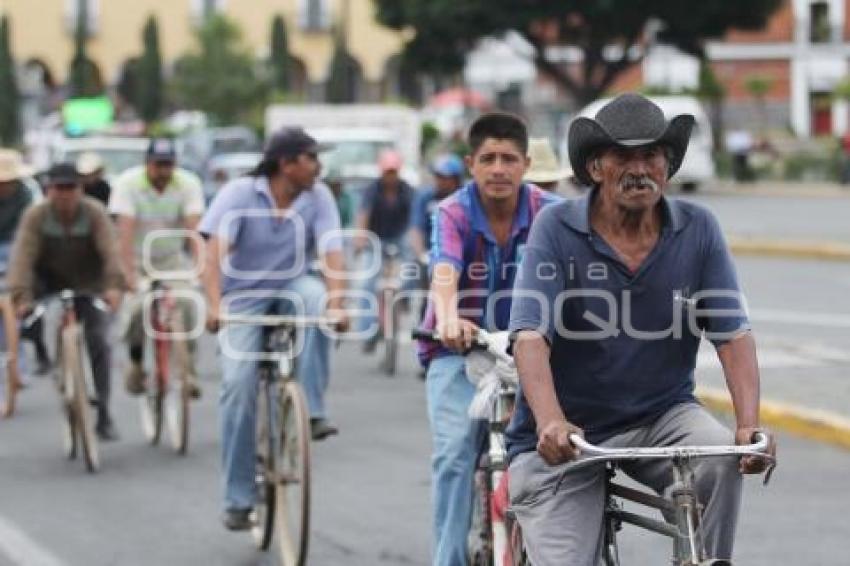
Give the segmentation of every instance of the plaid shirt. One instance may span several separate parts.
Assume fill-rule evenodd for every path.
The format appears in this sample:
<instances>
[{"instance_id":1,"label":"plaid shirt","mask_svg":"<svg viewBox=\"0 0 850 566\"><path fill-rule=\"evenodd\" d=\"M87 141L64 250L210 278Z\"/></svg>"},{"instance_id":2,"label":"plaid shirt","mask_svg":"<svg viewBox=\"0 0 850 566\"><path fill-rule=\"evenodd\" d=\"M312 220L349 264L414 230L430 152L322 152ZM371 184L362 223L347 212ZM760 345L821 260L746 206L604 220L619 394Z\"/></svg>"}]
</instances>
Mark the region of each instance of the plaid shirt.
<instances>
[{"instance_id":1,"label":"plaid shirt","mask_svg":"<svg viewBox=\"0 0 850 566\"><path fill-rule=\"evenodd\" d=\"M506 330L510 319L511 301L510 295L532 221L543 206L563 200L556 195L546 192L531 184L523 184L520 188L518 203L509 239L503 247L497 243L481 204L477 185L472 181L439 203L432 222L430 266L431 272L438 263L450 263L460 272L458 287L459 297L458 310L460 316L487 330ZM434 358L453 353L438 344L420 342L418 349L419 360L425 367ZM433 330L437 324L433 302L430 297L421 327L424 330Z\"/></svg>"}]
</instances>

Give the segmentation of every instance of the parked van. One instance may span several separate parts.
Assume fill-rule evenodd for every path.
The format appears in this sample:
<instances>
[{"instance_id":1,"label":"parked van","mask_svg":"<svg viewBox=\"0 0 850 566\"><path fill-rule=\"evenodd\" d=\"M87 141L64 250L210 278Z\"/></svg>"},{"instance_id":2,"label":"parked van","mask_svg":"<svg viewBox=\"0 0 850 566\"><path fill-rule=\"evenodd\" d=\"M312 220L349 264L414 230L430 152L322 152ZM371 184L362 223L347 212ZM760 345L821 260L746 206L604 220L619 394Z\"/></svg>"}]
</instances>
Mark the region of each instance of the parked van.
<instances>
[{"instance_id":1,"label":"parked van","mask_svg":"<svg viewBox=\"0 0 850 566\"><path fill-rule=\"evenodd\" d=\"M682 190L688 192L696 191L698 186L711 180L715 177L715 165L712 154L712 134L711 125L703 108L696 98L689 96L659 96L648 98L661 108L667 120L677 115L684 114L692 114L695 118L695 123L687 151L680 169L672 179L671 183L681 186ZM593 118L602 107L613 99L605 98L596 100L581 110L577 116ZM563 154L568 156L568 151Z\"/></svg>"}]
</instances>

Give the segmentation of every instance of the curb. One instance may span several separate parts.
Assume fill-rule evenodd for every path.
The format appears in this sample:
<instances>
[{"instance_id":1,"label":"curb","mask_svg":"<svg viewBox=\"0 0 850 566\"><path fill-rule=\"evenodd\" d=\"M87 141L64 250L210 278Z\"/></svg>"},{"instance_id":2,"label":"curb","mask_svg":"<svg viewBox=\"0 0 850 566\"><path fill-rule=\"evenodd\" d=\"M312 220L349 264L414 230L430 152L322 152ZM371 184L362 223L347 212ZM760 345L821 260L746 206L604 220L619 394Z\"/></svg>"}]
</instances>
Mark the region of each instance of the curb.
<instances>
[{"instance_id":1,"label":"curb","mask_svg":"<svg viewBox=\"0 0 850 566\"><path fill-rule=\"evenodd\" d=\"M719 183L696 193L708 196L745 196L793 198L818 198L823 199L850 198L850 189L841 185L826 183L810 184L780 183L763 182L752 184Z\"/></svg>"},{"instance_id":2,"label":"curb","mask_svg":"<svg viewBox=\"0 0 850 566\"><path fill-rule=\"evenodd\" d=\"M850 419L836 413L802 407L775 401L761 400L760 419L764 426L828 444L850 450ZM697 387L696 394L700 401L708 408L717 412L734 415L734 411L730 396L725 390L713 388Z\"/></svg>"},{"instance_id":3,"label":"curb","mask_svg":"<svg viewBox=\"0 0 850 566\"><path fill-rule=\"evenodd\" d=\"M837 242L821 242L751 238L728 236L728 244L732 252L739 255L751 255L805 259L814 259L834 261L850 261L850 245Z\"/></svg>"}]
</instances>

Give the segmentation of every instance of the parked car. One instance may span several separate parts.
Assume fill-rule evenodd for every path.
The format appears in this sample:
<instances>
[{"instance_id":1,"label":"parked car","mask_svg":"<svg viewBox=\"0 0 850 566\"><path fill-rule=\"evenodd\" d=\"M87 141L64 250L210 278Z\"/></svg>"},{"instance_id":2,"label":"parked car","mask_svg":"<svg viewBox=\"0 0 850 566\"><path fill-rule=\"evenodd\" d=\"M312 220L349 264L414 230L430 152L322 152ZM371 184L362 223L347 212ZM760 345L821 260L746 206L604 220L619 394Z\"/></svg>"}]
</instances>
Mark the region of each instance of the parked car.
<instances>
[{"instance_id":1,"label":"parked car","mask_svg":"<svg viewBox=\"0 0 850 566\"><path fill-rule=\"evenodd\" d=\"M692 114L695 118L695 123L687 151L680 169L672 179L671 183L681 186L683 191L690 192L697 190L698 186L713 179L716 173L712 150L712 131L710 122L703 108L696 98L689 96L660 96L648 98L659 106L668 120L679 114ZM604 98L593 102L581 110L578 115L593 118L600 109L612 99ZM566 138L564 144L564 156L568 155Z\"/></svg>"},{"instance_id":2,"label":"parked car","mask_svg":"<svg viewBox=\"0 0 850 566\"><path fill-rule=\"evenodd\" d=\"M72 137L61 137L52 144L50 159L52 163L61 162L69 162L76 163L81 154L88 152L97 153L103 160L105 173L105 177L110 181L128 168L144 164L149 142L148 138L138 137L100 136Z\"/></svg>"},{"instance_id":3,"label":"parked car","mask_svg":"<svg viewBox=\"0 0 850 566\"><path fill-rule=\"evenodd\" d=\"M236 153L228 153L217 155L209 159L202 178L204 187L204 191L207 202L211 201L224 184L233 179L244 175L258 164L262 159L262 153L256 152L240 152Z\"/></svg>"}]
</instances>

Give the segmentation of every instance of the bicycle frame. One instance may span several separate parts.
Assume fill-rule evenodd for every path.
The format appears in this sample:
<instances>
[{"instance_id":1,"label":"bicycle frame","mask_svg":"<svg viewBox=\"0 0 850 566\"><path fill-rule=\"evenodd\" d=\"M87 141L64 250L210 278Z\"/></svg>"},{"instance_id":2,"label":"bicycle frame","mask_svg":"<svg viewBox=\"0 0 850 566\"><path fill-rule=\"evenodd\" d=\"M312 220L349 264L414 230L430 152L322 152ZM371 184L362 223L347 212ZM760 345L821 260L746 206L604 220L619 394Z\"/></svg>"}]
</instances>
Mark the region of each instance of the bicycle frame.
<instances>
[{"instance_id":1,"label":"bicycle frame","mask_svg":"<svg viewBox=\"0 0 850 566\"><path fill-rule=\"evenodd\" d=\"M580 457L567 471L595 463L605 463L607 476L604 518L605 561L607 566L620 566L616 543L616 534L623 522L671 538L673 542L672 564L676 566L700 566L708 564L726 564L706 556L700 525L702 508L696 494L692 463L699 458L731 456L760 455L764 457L768 444L767 436L759 433L754 444L747 446L677 446L653 448L607 448L594 446L575 434L570 437L571 442L586 456ZM644 491L624 486L614 482L618 461L662 459L671 461L674 479L669 497L663 497ZM618 503L618 499L629 501L661 511L664 516L673 518L671 522L661 521L640 514L624 511ZM555 492L560 485L561 479L556 483ZM764 482L769 480L769 470Z\"/></svg>"}]
</instances>

